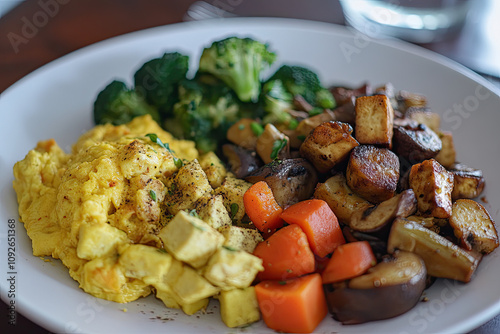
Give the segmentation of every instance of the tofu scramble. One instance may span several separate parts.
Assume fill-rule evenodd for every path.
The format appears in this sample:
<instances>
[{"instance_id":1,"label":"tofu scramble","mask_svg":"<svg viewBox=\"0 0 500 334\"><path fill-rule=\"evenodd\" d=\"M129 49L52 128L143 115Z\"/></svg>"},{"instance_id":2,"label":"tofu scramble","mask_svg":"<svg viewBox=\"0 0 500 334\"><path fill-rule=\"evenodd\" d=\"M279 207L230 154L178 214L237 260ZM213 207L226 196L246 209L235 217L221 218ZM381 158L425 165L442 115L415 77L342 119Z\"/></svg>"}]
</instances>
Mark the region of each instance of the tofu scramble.
<instances>
[{"instance_id":1,"label":"tofu scramble","mask_svg":"<svg viewBox=\"0 0 500 334\"><path fill-rule=\"evenodd\" d=\"M263 240L258 231L233 225L243 217L245 211L233 208L243 208L242 196L250 184L231 175L214 153L199 155L193 142L175 139L148 116L135 117L129 124L114 126L109 124L97 126L85 134L73 145L71 153L66 154L54 140L42 141L14 166L14 188L17 194L20 217L32 242L34 256L49 256L60 259L83 290L94 296L123 304L153 293L170 308L179 308L190 315L206 307L210 297L217 296L221 302L223 321L231 327L254 322L260 318L252 283L257 273L263 269L261 260L251 254L257 243ZM234 304L243 299L247 307L235 314ZM175 162L181 158L182 166Z\"/></svg>"}]
</instances>

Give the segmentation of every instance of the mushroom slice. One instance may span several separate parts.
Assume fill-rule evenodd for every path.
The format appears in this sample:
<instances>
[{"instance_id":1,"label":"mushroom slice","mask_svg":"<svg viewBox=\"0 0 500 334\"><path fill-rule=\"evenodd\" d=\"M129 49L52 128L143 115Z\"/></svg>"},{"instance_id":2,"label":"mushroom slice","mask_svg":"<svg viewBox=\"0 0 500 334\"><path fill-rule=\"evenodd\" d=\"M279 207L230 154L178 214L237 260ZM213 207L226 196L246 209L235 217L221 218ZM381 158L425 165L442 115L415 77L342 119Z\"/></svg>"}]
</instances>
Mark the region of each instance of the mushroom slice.
<instances>
[{"instance_id":1,"label":"mushroom slice","mask_svg":"<svg viewBox=\"0 0 500 334\"><path fill-rule=\"evenodd\" d=\"M309 198L313 195L318 179L317 173L313 166L306 160L302 158L294 158L296 159L277 160L260 168L244 179L251 183L256 183L260 181L265 181L269 185L278 204L283 208Z\"/></svg>"},{"instance_id":2,"label":"mushroom slice","mask_svg":"<svg viewBox=\"0 0 500 334\"><path fill-rule=\"evenodd\" d=\"M396 217L406 217L414 213L417 209L417 201L412 189L408 189L390 199L383 202L378 205L360 209L353 213L349 226L354 230L362 232L371 233L380 231L389 226Z\"/></svg>"},{"instance_id":3,"label":"mushroom slice","mask_svg":"<svg viewBox=\"0 0 500 334\"><path fill-rule=\"evenodd\" d=\"M246 149L242 147L231 144L224 144L222 148L223 153L226 158L231 171L234 173L237 178L243 178L255 171L262 166L262 162L256 155L255 151L251 151Z\"/></svg>"},{"instance_id":4,"label":"mushroom slice","mask_svg":"<svg viewBox=\"0 0 500 334\"><path fill-rule=\"evenodd\" d=\"M408 122L404 125L398 125L394 127L393 140L393 151L399 156L412 163L417 163L421 161L435 157L439 153L442 148L442 143L438 135L428 127L425 125L412 122Z\"/></svg>"},{"instance_id":5,"label":"mushroom slice","mask_svg":"<svg viewBox=\"0 0 500 334\"><path fill-rule=\"evenodd\" d=\"M464 282L469 282L483 255L473 252L468 252L453 243L444 237L424 227L418 223L404 218L396 218L392 225L388 240L388 252L392 253L398 250L402 250L412 252L420 256L424 261L429 275L436 277L448 278L458 280Z\"/></svg>"},{"instance_id":6,"label":"mushroom slice","mask_svg":"<svg viewBox=\"0 0 500 334\"><path fill-rule=\"evenodd\" d=\"M426 286L426 268L424 262L418 255L403 251L398 251L372 268L365 274L339 284L328 284L324 286L329 310L335 319L345 324L357 324L366 322L391 318L407 312L417 304Z\"/></svg>"}]
</instances>

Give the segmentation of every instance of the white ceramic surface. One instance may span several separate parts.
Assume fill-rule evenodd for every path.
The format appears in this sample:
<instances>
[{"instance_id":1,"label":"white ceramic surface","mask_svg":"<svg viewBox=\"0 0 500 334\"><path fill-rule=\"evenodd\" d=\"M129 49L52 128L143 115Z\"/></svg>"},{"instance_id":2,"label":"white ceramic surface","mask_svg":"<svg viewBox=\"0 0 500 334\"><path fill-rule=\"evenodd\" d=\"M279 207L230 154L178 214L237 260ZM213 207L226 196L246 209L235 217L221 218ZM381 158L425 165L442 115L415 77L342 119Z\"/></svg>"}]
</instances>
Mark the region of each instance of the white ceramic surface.
<instances>
[{"instance_id":1,"label":"white ceramic surface","mask_svg":"<svg viewBox=\"0 0 500 334\"><path fill-rule=\"evenodd\" d=\"M100 300L85 294L58 261L46 262L32 255L30 241L18 219L16 198L12 186L12 166L42 139L55 138L66 150L85 131L92 127L92 105L97 93L114 77L131 82L133 73L142 63L167 51L181 51L191 56L191 68L195 68L201 49L212 41L229 35L250 36L269 43L279 56L276 66L282 63L304 64L316 70L325 84L358 85L366 81L375 85L392 82L397 90L406 90L426 95L433 110L442 114L442 128L453 131L459 160L483 171L487 182L485 197L487 207L495 220L499 221L500 199L500 177L497 173L500 162L500 133L497 128L500 123L500 99L498 90L481 77L446 59L422 49L395 41L376 42L342 27L321 23L279 19L232 19L178 24L132 33L84 48L38 69L12 86L0 96L0 141L2 145L0 156L0 189L1 193L0 212L0 288L2 300L8 302L7 232L9 219L16 219L16 307L19 312L49 330L59 332L112 333L197 333L273 333L261 322L244 329L229 329L221 323L217 302L211 302L207 314L188 317L175 310L168 310L152 296L124 305ZM465 332L482 324L500 312L500 260L496 251L484 259L471 283L466 285L441 279L426 292L429 301L394 319L360 325L344 326L327 317L316 330L317 333L450 333Z\"/></svg>"}]
</instances>

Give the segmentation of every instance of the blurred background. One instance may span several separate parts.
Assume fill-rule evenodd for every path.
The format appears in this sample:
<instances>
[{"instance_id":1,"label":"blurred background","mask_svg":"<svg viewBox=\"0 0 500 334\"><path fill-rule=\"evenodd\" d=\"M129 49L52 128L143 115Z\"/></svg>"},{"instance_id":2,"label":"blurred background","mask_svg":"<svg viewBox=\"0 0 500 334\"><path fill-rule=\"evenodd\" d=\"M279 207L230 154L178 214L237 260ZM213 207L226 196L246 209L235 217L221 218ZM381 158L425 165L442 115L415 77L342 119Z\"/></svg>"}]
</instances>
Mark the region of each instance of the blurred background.
<instances>
[{"instance_id":1,"label":"blurred background","mask_svg":"<svg viewBox=\"0 0 500 334\"><path fill-rule=\"evenodd\" d=\"M500 1L496 0L418 0L369 1L363 0L209 0L202 2L191 0L25 0L0 0L0 98L2 92L26 75L47 63L73 51L105 39L138 30L185 21L211 18L219 19L234 16L299 18L345 25L354 25L363 32L381 38L383 32L406 38L423 47L437 52L470 68L500 87L500 39L496 36L500 30ZM394 29L385 29L377 24L377 19L387 25L402 24L394 19L405 13L405 4L412 6L434 6L432 13L440 11L436 6L445 6L444 14L455 13L449 20L457 19L459 23L444 34L440 32L419 38ZM8 326L6 306L3 301L0 322L1 333L48 333L19 314L16 326ZM443 19L442 15L433 20L430 16L419 21L412 12L404 24L433 30ZM500 333L500 315L490 322L472 332L473 334ZM383 1L385 9L380 12L370 6ZM345 17L342 5L350 7L350 16ZM390 17L377 15L377 13L391 13ZM360 17L363 8L368 15ZM453 11L462 6L466 9Z\"/></svg>"}]
</instances>

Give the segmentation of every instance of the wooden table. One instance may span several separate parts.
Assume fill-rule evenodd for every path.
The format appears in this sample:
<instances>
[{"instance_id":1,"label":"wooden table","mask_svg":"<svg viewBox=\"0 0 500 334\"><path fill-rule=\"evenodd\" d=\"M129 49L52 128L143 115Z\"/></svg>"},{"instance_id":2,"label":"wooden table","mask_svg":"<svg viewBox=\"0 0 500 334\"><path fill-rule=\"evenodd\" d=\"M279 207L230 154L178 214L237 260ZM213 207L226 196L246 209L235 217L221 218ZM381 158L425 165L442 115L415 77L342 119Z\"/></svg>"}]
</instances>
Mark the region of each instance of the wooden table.
<instances>
[{"instance_id":1,"label":"wooden table","mask_svg":"<svg viewBox=\"0 0 500 334\"><path fill-rule=\"evenodd\" d=\"M157 26L181 22L188 8L195 0L42 0L36 1L28 0L21 3L0 19L0 92L5 90L19 79L43 65L68 53L93 43L125 33ZM344 24L342 12L338 1L312 0L281 0L277 1L259 0L209 0L208 2L225 9L236 15L251 16L288 17L316 20L340 24ZM497 55L492 53L490 49L480 45L471 46L470 43L479 43L475 24L463 32L450 41L424 46L462 61L467 65L496 63ZM7 322L7 308L3 302L0 314L0 333L47 333L47 331L18 314L16 326L9 326ZM500 333L500 315L471 333L473 334ZM489 74L499 76L500 72L498 67L490 70L478 69Z\"/></svg>"}]
</instances>

